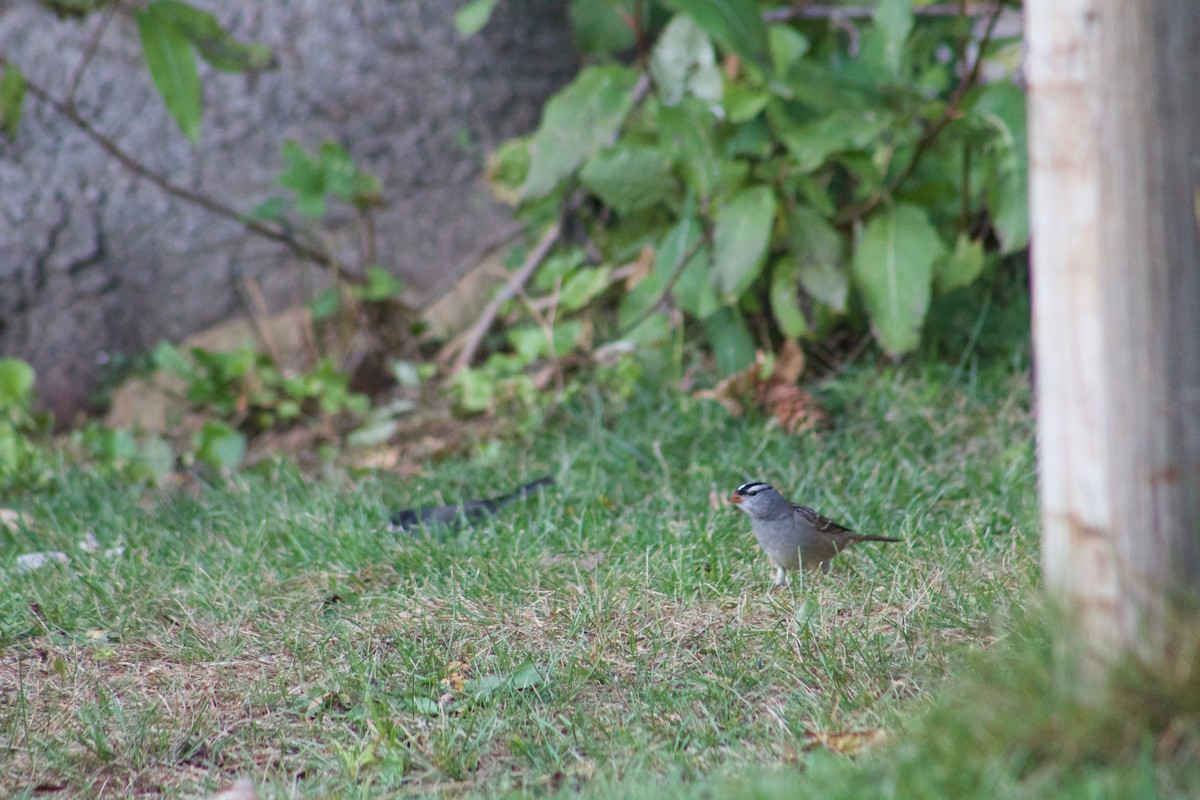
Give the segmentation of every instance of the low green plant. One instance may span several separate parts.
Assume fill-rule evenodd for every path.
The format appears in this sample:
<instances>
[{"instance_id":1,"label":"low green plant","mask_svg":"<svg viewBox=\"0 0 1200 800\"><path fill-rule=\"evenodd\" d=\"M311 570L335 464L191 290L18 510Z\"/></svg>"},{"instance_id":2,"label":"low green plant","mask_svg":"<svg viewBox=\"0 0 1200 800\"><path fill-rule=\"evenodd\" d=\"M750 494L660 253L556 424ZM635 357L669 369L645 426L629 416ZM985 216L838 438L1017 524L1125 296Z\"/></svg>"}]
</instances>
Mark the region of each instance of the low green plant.
<instances>
[{"instance_id":1,"label":"low green plant","mask_svg":"<svg viewBox=\"0 0 1200 800\"><path fill-rule=\"evenodd\" d=\"M639 350L666 342L664 322L690 321L703 334L723 373L739 369L777 338L820 338L838 324L866 320L883 350L896 356L916 349L933 301L992 274L1003 256L1022 251L1028 241L1024 96L1009 74L1020 39L994 35L1004 2L988 8L989 17L946 15L908 0L880 0L867 11L829 7L784 8L755 0L575 1L570 5L578 39L597 59L547 103L537 132L499 147L489 173L497 189L535 228L560 214L566 202L588 246L586 259L576 241L563 241L536 278L533 306L553 305L557 325L588 314L597 299L616 299L617 319L595 339L638 338ZM616 62L610 54L638 47L636 64ZM490 4L476 2L472 14L487 14Z\"/></svg>"},{"instance_id":2,"label":"low green plant","mask_svg":"<svg viewBox=\"0 0 1200 800\"><path fill-rule=\"evenodd\" d=\"M0 486L8 486L17 483L36 485L48 479L51 467L42 445L48 436L50 420L46 417L33 414L33 407L35 372L27 363L19 359L3 358L0 362Z\"/></svg>"},{"instance_id":3,"label":"low green plant","mask_svg":"<svg viewBox=\"0 0 1200 800\"><path fill-rule=\"evenodd\" d=\"M323 358L309 371L289 375L280 369L269 356L247 345L225 352L213 352L197 347L185 352L164 341L155 350L152 357L154 367L183 379L185 397L196 409L205 411L243 433L251 435L267 430L287 427L322 415L330 417L345 413L364 413L368 406L367 397L349 390L349 377L338 370L331 359Z\"/></svg>"}]
</instances>

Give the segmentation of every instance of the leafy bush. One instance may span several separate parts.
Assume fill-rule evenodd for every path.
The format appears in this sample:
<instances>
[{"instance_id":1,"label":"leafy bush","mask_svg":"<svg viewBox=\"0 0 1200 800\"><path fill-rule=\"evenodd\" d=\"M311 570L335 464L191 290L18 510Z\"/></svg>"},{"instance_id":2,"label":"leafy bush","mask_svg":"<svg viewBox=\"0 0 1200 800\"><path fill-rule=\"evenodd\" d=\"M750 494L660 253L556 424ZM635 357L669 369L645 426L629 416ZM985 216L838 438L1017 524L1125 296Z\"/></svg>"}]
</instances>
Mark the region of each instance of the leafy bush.
<instances>
[{"instance_id":1,"label":"leafy bush","mask_svg":"<svg viewBox=\"0 0 1200 800\"><path fill-rule=\"evenodd\" d=\"M880 0L869 15L836 5L777 8L749 0L672 0L666 3L577 0L571 6L579 41L599 51L598 59L547 103L538 131L499 148L489 171L499 194L517 203L518 213L536 226L571 208L585 241L561 241L534 281L558 326L587 315L590 302L621 281L615 337L660 343L681 317L700 325L724 373L751 362L758 337L817 337L864 313L881 348L896 356L917 348L932 300L976 281L1002 257L1027 247L1024 92L1007 75L994 76L1020 42L993 36L1003 3L986 18L926 14L910 0ZM604 59L604 52L646 41L635 66Z\"/></svg>"},{"instance_id":2,"label":"leafy bush","mask_svg":"<svg viewBox=\"0 0 1200 800\"><path fill-rule=\"evenodd\" d=\"M207 412L245 433L252 434L274 428L286 427L321 414L331 416L345 412L363 413L368 405L367 398L349 390L349 376L338 371L330 359L321 359L311 371L288 375L278 368L270 357L247 345L228 352L213 352L196 347L185 353L165 341L154 350L153 363L156 368L180 377L184 382L186 399L196 408Z\"/></svg>"}]
</instances>

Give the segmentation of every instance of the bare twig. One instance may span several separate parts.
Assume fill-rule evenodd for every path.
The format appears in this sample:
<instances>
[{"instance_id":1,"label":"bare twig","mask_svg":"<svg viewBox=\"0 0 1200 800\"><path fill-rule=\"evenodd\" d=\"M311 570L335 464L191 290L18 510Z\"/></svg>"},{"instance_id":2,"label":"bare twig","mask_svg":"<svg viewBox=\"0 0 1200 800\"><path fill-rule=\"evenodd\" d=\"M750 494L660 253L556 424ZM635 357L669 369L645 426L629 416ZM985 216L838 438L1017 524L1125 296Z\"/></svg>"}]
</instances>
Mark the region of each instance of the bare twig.
<instances>
[{"instance_id":1,"label":"bare twig","mask_svg":"<svg viewBox=\"0 0 1200 800\"><path fill-rule=\"evenodd\" d=\"M282 245L297 256L332 270L333 260L329 253L303 242L286 232L253 219L209 196L172 183L167 177L145 165L96 128L74 108L53 96L44 88L26 77L25 85L28 93L49 106L67 119L103 150L136 175L149 181L167 193L199 207L217 216L237 222L253 233ZM361 276L345 275L342 277L352 283L362 282ZM0 66L9 67L7 59L0 55Z\"/></svg>"},{"instance_id":2,"label":"bare twig","mask_svg":"<svg viewBox=\"0 0 1200 800\"><path fill-rule=\"evenodd\" d=\"M68 82L67 94L64 103L68 108L75 109L75 97L78 85L88 65L94 56L98 48L100 40L119 7L114 3L104 13L100 22L85 46L83 54Z\"/></svg>"},{"instance_id":3,"label":"bare twig","mask_svg":"<svg viewBox=\"0 0 1200 800\"><path fill-rule=\"evenodd\" d=\"M444 347L437 359L443 363L455 356L450 371L454 375L470 365L485 335L495 320L502 305L514 296L520 287L524 285L547 256L552 246L558 239L562 229L561 217L549 226L519 269L515 271L483 310L480 317L472 327Z\"/></svg>"},{"instance_id":4,"label":"bare twig","mask_svg":"<svg viewBox=\"0 0 1200 800\"><path fill-rule=\"evenodd\" d=\"M708 232L703 232L680 258L674 266L672 272L656 300L652 303L632 321L624 326L621 330L619 336L622 337L626 336L644 322L657 311L664 298L672 291L683 271L699 251L709 240Z\"/></svg>"},{"instance_id":5,"label":"bare twig","mask_svg":"<svg viewBox=\"0 0 1200 800\"><path fill-rule=\"evenodd\" d=\"M877 10L875 6L843 6L806 4L802 5L764 11L761 16L765 22L783 22L799 19L823 19L872 18ZM979 3L969 4L944 3L913 7L913 15L928 17L951 16L986 16L994 12L994 7L1004 5L1000 3Z\"/></svg>"}]
</instances>

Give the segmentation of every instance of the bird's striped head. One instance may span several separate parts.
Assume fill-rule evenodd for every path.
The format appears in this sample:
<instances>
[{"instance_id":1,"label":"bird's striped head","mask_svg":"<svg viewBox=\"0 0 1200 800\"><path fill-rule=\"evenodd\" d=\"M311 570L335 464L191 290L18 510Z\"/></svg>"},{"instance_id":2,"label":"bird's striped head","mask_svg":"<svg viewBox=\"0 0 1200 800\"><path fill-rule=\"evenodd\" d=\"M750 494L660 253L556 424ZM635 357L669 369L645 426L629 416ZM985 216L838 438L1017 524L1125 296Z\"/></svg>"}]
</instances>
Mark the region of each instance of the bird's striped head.
<instances>
[{"instance_id":1,"label":"bird's striped head","mask_svg":"<svg viewBox=\"0 0 1200 800\"><path fill-rule=\"evenodd\" d=\"M743 484L736 489L734 493L730 496L730 502L736 505L743 503L746 499L754 497L765 491L769 491L773 488L765 483L757 481L752 481Z\"/></svg>"}]
</instances>

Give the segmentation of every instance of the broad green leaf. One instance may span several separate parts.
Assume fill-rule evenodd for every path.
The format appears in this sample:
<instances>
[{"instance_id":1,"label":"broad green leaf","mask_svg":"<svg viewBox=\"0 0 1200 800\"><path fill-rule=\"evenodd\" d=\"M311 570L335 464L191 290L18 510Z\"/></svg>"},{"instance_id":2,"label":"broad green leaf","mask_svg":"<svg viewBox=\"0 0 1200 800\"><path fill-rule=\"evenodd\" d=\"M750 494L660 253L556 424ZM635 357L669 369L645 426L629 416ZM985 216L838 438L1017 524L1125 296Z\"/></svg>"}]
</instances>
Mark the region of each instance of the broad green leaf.
<instances>
[{"instance_id":1,"label":"broad green leaf","mask_svg":"<svg viewBox=\"0 0 1200 800\"><path fill-rule=\"evenodd\" d=\"M807 206L798 206L788 215L788 241L797 270L798 281L809 295L839 313L845 312L849 281L843 266L845 258L845 243L841 234L829 224L823 216Z\"/></svg>"},{"instance_id":2,"label":"broad green leaf","mask_svg":"<svg viewBox=\"0 0 1200 800\"><path fill-rule=\"evenodd\" d=\"M669 161L657 147L638 147L619 144L602 150L587 161L580 173L580 180L585 187L596 194L604 203L620 213L627 214L642 210L677 196L679 192L678 183L671 173Z\"/></svg>"},{"instance_id":3,"label":"broad green leaf","mask_svg":"<svg viewBox=\"0 0 1200 800\"><path fill-rule=\"evenodd\" d=\"M495 399L496 387L496 380L484 370L471 368L467 368L460 371L455 377L453 383L458 392L459 404L463 410L469 413L476 413L487 411L492 405Z\"/></svg>"},{"instance_id":4,"label":"broad green leaf","mask_svg":"<svg viewBox=\"0 0 1200 800\"><path fill-rule=\"evenodd\" d=\"M802 124L796 124L780 113L770 113L768 117L776 134L796 161L796 168L805 172L812 171L820 166L832 155L846 151L866 148L875 144L878 136L891 125L890 115L871 110L859 111L850 109L828 114L815 121Z\"/></svg>"},{"instance_id":5,"label":"broad green leaf","mask_svg":"<svg viewBox=\"0 0 1200 800\"><path fill-rule=\"evenodd\" d=\"M700 320L704 320L719 309L720 301L710 275L711 251L708 246L701 246L683 268L672 289L672 296L680 309Z\"/></svg>"},{"instance_id":6,"label":"broad green leaf","mask_svg":"<svg viewBox=\"0 0 1200 800\"><path fill-rule=\"evenodd\" d=\"M553 329L551 337L555 356L561 358L571 353L577 349L584 336L585 330L583 320L576 319L556 324Z\"/></svg>"},{"instance_id":7,"label":"broad green leaf","mask_svg":"<svg viewBox=\"0 0 1200 800\"><path fill-rule=\"evenodd\" d=\"M388 270L375 264L367 267L365 271L367 282L360 290L362 299L375 302L387 300L397 296L404 291L405 284Z\"/></svg>"},{"instance_id":8,"label":"broad green leaf","mask_svg":"<svg viewBox=\"0 0 1200 800\"><path fill-rule=\"evenodd\" d=\"M35 372L31 366L22 360L13 358L2 358L0 362L0 411L26 407L29 403L35 379Z\"/></svg>"},{"instance_id":9,"label":"broad green leaf","mask_svg":"<svg viewBox=\"0 0 1200 800\"><path fill-rule=\"evenodd\" d=\"M220 469L233 470L240 464L246 449L245 436L222 421L208 421L192 439L198 461Z\"/></svg>"},{"instance_id":10,"label":"broad green leaf","mask_svg":"<svg viewBox=\"0 0 1200 800\"><path fill-rule=\"evenodd\" d=\"M4 68L3 78L0 78L0 127L9 138L15 138L22 113L25 93L25 78L20 69L9 62Z\"/></svg>"},{"instance_id":11,"label":"broad green leaf","mask_svg":"<svg viewBox=\"0 0 1200 800\"><path fill-rule=\"evenodd\" d=\"M522 195L527 200L547 195L563 179L570 175L588 158L610 143L632 107L632 90L638 79L637 71L618 65L606 65L587 68L546 104L541 123L531 143L531 160Z\"/></svg>"},{"instance_id":12,"label":"broad green leaf","mask_svg":"<svg viewBox=\"0 0 1200 800\"><path fill-rule=\"evenodd\" d=\"M185 354L168 341L162 339L153 350L151 356L151 361L155 369L173 374L185 378L191 376L195 371L192 363Z\"/></svg>"},{"instance_id":13,"label":"broad green leaf","mask_svg":"<svg viewBox=\"0 0 1200 800\"><path fill-rule=\"evenodd\" d=\"M341 300L339 292L336 288L331 287L325 289L314 298L310 305L311 314L314 320L320 320L328 317L335 313L340 305Z\"/></svg>"},{"instance_id":14,"label":"broad green leaf","mask_svg":"<svg viewBox=\"0 0 1200 800\"><path fill-rule=\"evenodd\" d=\"M999 82L984 87L971 106L971 111L981 116L995 132L991 142L985 149L985 200L1002 246L1002 253L1011 253L1025 248L1029 241L1028 198L1027 182L1028 166L1025 98L1021 89L1011 83Z\"/></svg>"},{"instance_id":15,"label":"broad green leaf","mask_svg":"<svg viewBox=\"0 0 1200 800\"><path fill-rule=\"evenodd\" d=\"M688 14L716 40L726 47L759 66L763 71L768 71L770 66L767 30L762 20L756 0L668 0L667 5Z\"/></svg>"},{"instance_id":16,"label":"broad green leaf","mask_svg":"<svg viewBox=\"0 0 1200 800\"><path fill-rule=\"evenodd\" d=\"M671 293L676 305L686 313L702 321L716 311L720 304L709 274L711 259L708 247L700 245L703 229L701 222L694 214L694 201L688 204L688 211L666 235L656 251L654 279L663 287L674 277Z\"/></svg>"},{"instance_id":17,"label":"broad green leaf","mask_svg":"<svg viewBox=\"0 0 1200 800\"><path fill-rule=\"evenodd\" d=\"M660 109L658 118L659 148L668 155L687 184L699 198L706 199L712 195L719 180L718 154L713 137L717 119L711 110L694 98L685 98L679 105Z\"/></svg>"},{"instance_id":18,"label":"broad green leaf","mask_svg":"<svg viewBox=\"0 0 1200 800\"><path fill-rule=\"evenodd\" d=\"M631 1L615 2L611 0L571 0L568 12L573 39L580 53L605 56L625 51L637 45L635 32L626 15L630 11Z\"/></svg>"},{"instance_id":19,"label":"broad green leaf","mask_svg":"<svg viewBox=\"0 0 1200 800\"><path fill-rule=\"evenodd\" d=\"M489 20L497 3L497 0L470 0L456 11L454 18L454 23L459 35L465 38L472 36L481 30Z\"/></svg>"},{"instance_id":20,"label":"broad green leaf","mask_svg":"<svg viewBox=\"0 0 1200 800\"><path fill-rule=\"evenodd\" d=\"M719 210L716 220L714 238L713 279L719 293L738 298L758 276L770 245L776 205L774 193L770 187L760 185L741 191Z\"/></svg>"},{"instance_id":21,"label":"broad green leaf","mask_svg":"<svg viewBox=\"0 0 1200 800\"><path fill-rule=\"evenodd\" d=\"M194 143L198 140L202 111L202 90L191 42L174 22L174 4L162 0L134 12L143 48L145 60L153 81L168 110L186 137Z\"/></svg>"},{"instance_id":22,"label":"broad green leaf","mask_svg":"<svg viewBox=\"0 0 1200 800\"><path fill-rule=\"evenodd\" d=\"M689 16L681 14L675 16L660 35L652 53L650 71L658 95L664 105L673 106L680 102L687 93L704 101L715 103L722 99L722 81L710 37Z\"/></svg>"},{"instance_id":23,"label":"broad green leaf","mask_svg":"<svg viewBox=\"0 0 1200 800\"><path fill-rule=\"evenodd\" d=\"M520 359L524 364L532 364L540 358L547 352L548 346L547 334L542 328L530 325L511 329L506 332L506 337Z\"/></svg>"},{"instance_id":24,"label":"broad green leaf","mask_svg":"<svg viewBox=\"0 0 1200 800\"><path fill-rule=\"evenodd\" d=\"M163 483L175 468L175 454L170 444L162 437L155 435L150 435L141 444L138 458L152 480L156 483Z\"/></svg>"},{"instance_id":25,"label":"broad green leaf","mask_svg":"<svg viewBox=\"0 0 1200 800\"><path fill-rule=\"evenodd\" d=\"M772 94L768 89L745 82L730 82L725 88L722 100L728 122L736 124L747 121L759 115L772 99Z\"/></svg>"},{"instance_id":26,"label":"broad green leaf","mask_svg":"<svg viewBox=\"0 0 1200 800\"><path fill-rule=\"evenodd\" d=\"M239 42L224 29L214 15L186 3L175 0L160 0L153 4L159 17L176 28L180 34L194 46L204 60L216 69L226 72L240 72L269 69L275 65L274 55L270 49L258 44L250 44Z\"/></svg>"},{"instance_id":27,"label":"broad green leaf","mask_svg":"<svg viewBox=\"0 0 1200 800\"><path fill-rule=\"evenodd\" d=\"M971 284L983 270L985 259L983 242L971 238L966 232L959 234L953 252L938 261L935 267L935 284L939 294L947 292Z\"/></svg>"},{"instance_id":28,"label":"broad green leaf","mask_svg":"<svg viewBox=\"0 0 1200 800\"><path fill-rule=\"evenodd\" d=\"M768 37L770 54L776 77L784 78L793 65L801 59L809 50L809 41L804 35L791 26L785 25L773 25L768 28Z\"/></svg>"},{"instance_id":29,"label":"broad green leaf","mask_svg":"<svg viewBox=\"0 0 1200 800\"><path fill-rule=\"evenodd\" d=\"M521 690L537 687L546 683L546 679L531 660L526 660L508 675L506 681L511 688Z\"/></svg>"},{"instance_id":30,"label":"broad green leaf","mask_svg":"<svg viewBox=\"0 0 1200 800\"><path fill-rule=\"evenodd\" d=\"M884 63L893 75L899 75L906 41L913 26L912 0L879 0L874 17L874 24L884 33Z\"/></svg>"},{"instance_id":31,"label":"broad green leaf","mask_svg":"<svg viewBox=\"0 0 1200 800\"><path fill-rule=\"evenodd\" d=\"M705 321L705 330L715 358L718 370L721 375L730 375L743 369L753 362L755 357L755 348L754 343L740 316L729 306L724 306Z\"/></svg>"},{"instance_id":32,"label":"broad green leaf","mask_svg":"<svg viewBox=\"0 0 1200 800\"><path fill-rule=\"evenodd\" d=\"M798 270L794 259L783 257L775 262L772 273L769 295L769 300L772 313L781 333L788 338L796 338L806 333L809 328L799 304L798 289Z\"/></svg>"},{"instance_id":33,"label":"broad green leaf","mask_svg":"<svg viewBox=\"0 0 1200 800\"><path fill-rule=\"evenodd\" d=\"M560 292L559 301L562 307L568 310L578 310L584 306L597 295L606 290L610 284L611 269L607 267L580 268L567 279Z\"/></svg>"},{"instance_id":34,"label":"broad green leaf","mask_svg":"<svg viewBox=\"0 0 1200 800\"><path fill-rule=\"evenodd\" d=\"M251 219L267 221L277 221L282 220L288 207L287 201L283 198L277 197L273 197L264 201L251 210L248 215Z\"/></svg>"},{"instance_id":35,"label":"broad green leaf","mask_svg":"<svg viewBox=\"0 0 1200 800\"><path fill-rule=\"evenodd\" d=\"M876 338L889 354L898 355L913 350L919 342L921 329L930 299L934 263L943 253L943 245L925 212L916 206L900 204L877 215L868 222L858 239L853 261L854 279L871 319Z\"/></svg>"}]
</instances>

